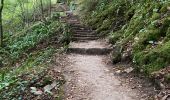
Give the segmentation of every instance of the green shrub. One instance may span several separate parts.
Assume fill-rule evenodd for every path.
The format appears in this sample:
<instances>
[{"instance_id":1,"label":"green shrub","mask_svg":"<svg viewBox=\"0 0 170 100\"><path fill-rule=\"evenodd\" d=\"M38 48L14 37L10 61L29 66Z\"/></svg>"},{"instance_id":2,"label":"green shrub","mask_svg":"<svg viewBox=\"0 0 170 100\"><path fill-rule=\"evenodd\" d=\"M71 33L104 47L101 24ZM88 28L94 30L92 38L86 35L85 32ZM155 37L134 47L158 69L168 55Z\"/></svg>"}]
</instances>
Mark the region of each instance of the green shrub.
<instances>
[{"instance_id":1,"label":"green shrub","mask_svg":"<svg viewBox=\"0 0 170 100\"><path fill-rule=\"evenodd\" d=\"M30 28L21 32L20 34L13 36L10 37L12 38L7 39L5 43L6 43L6 47L3 48L5 49L0 49L0 52L3 51L1 57L5 58L2 62L4 66L9 66L15 62L21 57L24 55L27 56L27 52L29 52L29 50L35 47L36 47L36 45L43 41L45 41L51 37L58 32L58 37L60 33L60 31L64 33L64 32L67 33L69 29L70 28L65 29L66 26L57 19L58 20L50 19L49 20L42 22L39 23L34 25ZM6 56L7 55L9 56Z\"/></svg>"}]
</instances>

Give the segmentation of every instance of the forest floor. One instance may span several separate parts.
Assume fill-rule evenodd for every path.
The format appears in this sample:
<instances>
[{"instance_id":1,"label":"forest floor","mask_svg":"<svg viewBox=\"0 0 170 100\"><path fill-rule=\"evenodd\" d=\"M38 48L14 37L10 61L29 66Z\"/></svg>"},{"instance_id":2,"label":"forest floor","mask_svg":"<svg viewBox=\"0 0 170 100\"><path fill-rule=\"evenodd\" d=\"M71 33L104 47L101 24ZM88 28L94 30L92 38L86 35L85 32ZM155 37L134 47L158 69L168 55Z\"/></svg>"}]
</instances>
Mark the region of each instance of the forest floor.
<instances>
[{"instance_id":1,"label":"forest floor","mask_svg":"<svg viewBox=\"0 0 170 100\"><path fill-rule=\"evenodd\" d=\"M107 42L107 40L103 39L96 39L97 35L94 33L89 29L81 24L76 17L72 17L68 19L67 18L67 22L71 24L73 33L73 39L76 41L72 41L69 46L68 50L68 54L65 55L65 59L63 68L63 72L66 82L64 86L64 100L146 100L148 99L156 93L152 84L141 76L141 77L136 76L131 65L126 64L122 64L112 65L112 64L109 57L109 53L112 49Z\"/></svg>"}]
</instances>

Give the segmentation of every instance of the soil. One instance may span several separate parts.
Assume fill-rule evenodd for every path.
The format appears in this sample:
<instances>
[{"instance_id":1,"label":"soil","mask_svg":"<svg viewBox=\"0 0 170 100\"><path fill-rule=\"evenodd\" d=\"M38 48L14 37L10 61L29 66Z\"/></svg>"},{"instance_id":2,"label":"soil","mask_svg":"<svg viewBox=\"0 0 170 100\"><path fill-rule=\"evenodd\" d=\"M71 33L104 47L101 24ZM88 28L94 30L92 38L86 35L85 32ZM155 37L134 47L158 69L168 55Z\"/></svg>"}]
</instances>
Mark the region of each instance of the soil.
<instances>
[{"instance_id":1,"label":"soil","mask_svg":"<svg viewBox=\"0 0 170 100\"><path fill-rule=\"evenodd\" d=\"M64 68L64 75L66 80L65 89L65 100L141 100L142 97L140 93L141 93L138 89L134 89L132 88L126 83L122 80L116 75L110 69L114 67L113 65L107 63L110 63L108 57L108 55L93 55L81 54L71 53L67 55L66 54L67 62L68 63ZM103 47L109 47L102 41L101 41L95 40L97 41L82 42L83 46L83 47L88 48L96 47L96 46L100 48ZM71 47L77 47L79 44L81 48L81 42L71 43ZM98 43L93 43L96 42Z\"/></svg>"}]
</instances>

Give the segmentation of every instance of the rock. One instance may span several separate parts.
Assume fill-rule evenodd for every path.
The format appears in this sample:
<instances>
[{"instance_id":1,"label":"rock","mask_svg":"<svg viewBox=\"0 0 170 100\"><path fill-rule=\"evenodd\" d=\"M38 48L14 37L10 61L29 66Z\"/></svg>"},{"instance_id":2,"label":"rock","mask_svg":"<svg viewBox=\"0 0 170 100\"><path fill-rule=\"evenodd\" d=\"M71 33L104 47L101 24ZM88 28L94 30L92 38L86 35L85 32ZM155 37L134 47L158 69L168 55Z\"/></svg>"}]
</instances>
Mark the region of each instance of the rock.
<instances>
[{"instance_id":1,"label":"rock","mask_svg":"<svg viewBox=\"0 0 170 100\"><path fill-rule=\"evenodd\" d=\"M124 70L126 73L129 73L133 71L135 69L131 67Z\"/></svg>"},{"instance_id":2,"label":"rock","mask_svg":"<svg viewBox=\"0 0 170 100\"><path fill-rule=\"evenodd\" d=\"M166 9L170 11L170 7L166 7L168 8Z\"/></svg>"},{"instance_id":3,"label":"rock","mask_svg":"<svg viewBox=\"0 0 170 100\"><path fill-rule=\"evenodd\" d=\"M115 64L121 62L121 54L122 48L119 46L115 46L113 51L115 52L112 52L112 60L113 64Z\"/></svg>"},{"instance_id":4,"label":"rock","mask_svg":"<svg viewBox=\"0 0 170 100\"><path fill-rule=\"evenodd\" d=\"M35 95L40 95L44 93L40 90L36 90L38 89L35 87L30 87L31 91L29 91Z\"/></svg>"},{"instance_id":5,"label":"rock","mask_svg":"<svg viewBox=\"0 0 170 100\"><path fill-rule=\"evenodd\" d=\"M57 82L56 81L54 82L50 85L46 85L44 88L44 92L51 93L51 90L57 86Z\"/></svg>"},{"instance_id":6,"label":"rock","mask_svg":"<svg viewBox=\"0 0 170 100\"><path fill-rule=\"evenodd\" d=\"M38 91L37 91L33 94L38 95L42 95L44 93L40 90Z\"/></svg>"},{"instance_id":7,"label":"rock","mask_svg":"<svg viewBox=\"0 0 170 100\"><path fill-rule=\"evenodd\" d=\"M119 74L121 73L121 70L118 70L114 73Z\"/></svg>"},{"instance_id":8,"label":"rock","mask_svg":"<svg viewBox=\"0 0 170 100\"><path fill-rule=\"evenodd\" d=\"M112 58L113 65L114 64L119 63L121 60L121 54L114 54Z\"/></svg>"},{"instance_id":9,"label":"rock","mask_svg":"<svg viewBox=\"0 0 170 100\"><path fill-rule=\"evenodd\" d=\"M31 93L33 93L38 90L37 89L36 87L30 87L31 91Z\"/></svg>"},{"instance_id":10,"label":"rock","mask_svg":"<svg viewBox=\"0 0 170 100\"><path fill-rule=\"evenodd\" d=\"M121 62L130 62L132 60L131 55L131 51L125 53L123 53L121 57Z\"/></svg>"},{"instance_id":11,"label":"rock","mask_svg":"<svg viewBox=\"0 0 170 100\"><path fill-rule=\"evenodd\" d=\"M154 44L154 41L149 41L150 44Z\"/></svg>"}]
</instances>

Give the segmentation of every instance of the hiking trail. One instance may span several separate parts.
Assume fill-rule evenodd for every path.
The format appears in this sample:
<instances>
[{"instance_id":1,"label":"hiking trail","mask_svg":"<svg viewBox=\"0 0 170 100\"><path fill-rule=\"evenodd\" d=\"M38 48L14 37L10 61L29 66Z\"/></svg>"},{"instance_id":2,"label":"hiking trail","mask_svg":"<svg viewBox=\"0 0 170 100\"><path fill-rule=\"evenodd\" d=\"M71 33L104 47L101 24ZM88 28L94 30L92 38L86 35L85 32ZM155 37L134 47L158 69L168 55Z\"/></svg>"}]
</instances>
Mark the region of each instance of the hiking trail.
<instances>
[{"instance_id":1,"label":"hiking trail","mask_svg":"<svg viewBox=\"0 0 170 100\"><path fill-rule=\"evenodd\" d=\"M99 39L99 38L94 31L87 27L86 27L80 23L77 16L72 16L67 19L67 24L68 22L71 26L73 34L72 41L69 46L68 50L68 54L66 56L68 64L64 67L64 75L66 79L65 90L65 100L139 100L138 95L136 92L127 86L124 86L121 82L114 74L109 71L109 66L107 63L107 54L109 54L112 49L110 48L108 43L103 39Z\"/></svg>"}]
</instances>

